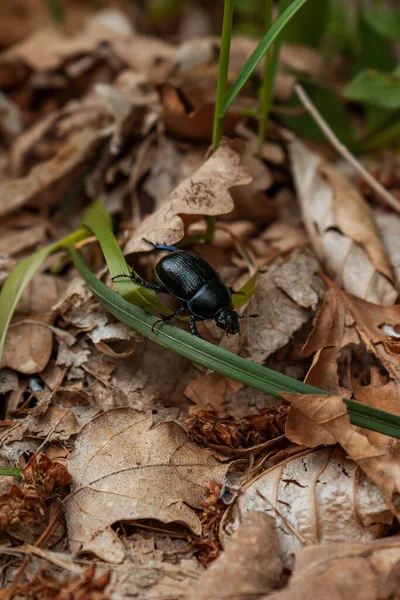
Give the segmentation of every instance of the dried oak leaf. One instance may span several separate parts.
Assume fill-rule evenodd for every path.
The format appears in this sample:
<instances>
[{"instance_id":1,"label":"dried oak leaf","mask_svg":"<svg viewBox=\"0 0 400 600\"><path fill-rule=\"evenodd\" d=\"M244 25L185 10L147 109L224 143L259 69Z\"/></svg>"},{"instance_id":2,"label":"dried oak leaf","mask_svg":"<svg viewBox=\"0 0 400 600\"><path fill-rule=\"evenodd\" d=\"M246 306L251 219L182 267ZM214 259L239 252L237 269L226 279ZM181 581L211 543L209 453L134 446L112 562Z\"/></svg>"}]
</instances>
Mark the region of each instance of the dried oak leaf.
<instances>
[{"instance_id":1,"label":"dried oak leaf","mask_svg":"<svg viewBox=\"0 0 400 600\"><path fill-rule=\"evenodd\" d=\"M295 406L306 416L310 419L310 425L317 423L330 432L345 451L350 459L354 460L374 484L380 489L387 505L396 517L400 519L400 458L391 456L386 448L377 448L370 442L368 438L351 425L346 406L342 398L337 396L305 395L290 393L282 393L281 395Z\"/></svg>"},{"instance_id":2,"label":"dried oak leaf","mask_svg":"<svg viewBox=\"0 0 400 600\"><path fill-rule=\"evenodd\" d=\"M184 181L172 192L168 196L158 210L143 221L125 247L125 254L141 251L149 250L149 245L142 239L145 238L155 243L174 244L184 236L184 225L182 219L179 215L217 215L230 212L233 208L233 201L228 190L234 186L250 183L251 179L247 172L239 165L240 157L227 143L223 142L216 152L190 177Z\"/></svg>"},{"instance_id":3,"label":"dried oak leaf","mask_svg":"<svg viewBox=\"0 0 400 600\"><path fill-rule=\"evenodd\" d=\"M225 551L220 556L205 572L191 588L184 600L208 600L212 598L246 600L251 597L270 592L278 586L283 570L283 566L280 554L279 543L274 519L260 512L253 512L226 542Z\"/></svg>"},{"instance_id":4,"label":"dried oak leaf","mask_svg":"<svg viewBox=\"0 0 400 600\"><path fill-rule=\"evenodd\" d=\"M308 384L325 390L333 394L340 394L339 386L337 361L341 350L344 336L346 311L339 289L331 286L325 296L323 304L315 320L313 328L301 352L306 356L315 353L305 380ZM286 426L286 435L291 442L310 447L316 447L322 444L327 445L335 443L335 438L324 428L313 423L311 427L309 420L293 405L290 410Z\"/></svg>"},{"instance_id":5,"label":"dried oak leaf","mask_svg":"<svg viewBox=\"0 0 400 600\"><path fill-rule=\"evenodd\" d=\"M295 332L303 326L310 318L319 301L323 296L324 285L316 274L320 267L318 262L309 250L296 249L283 264L275 264L259 275L257 288L250 303L251 311L256 313L260 316L255 319L249 319L243 328L246 339L244 352L255 362L263 363L265 359L287 343Z\"/></svg>"},{"instance_id":6,"label":"dried oak leaf","mask_svg":"<svg viewBox=\"0 0 400 600\"><path fill-rule=\"evenodd\" d=\"M305 225L316 253L334 277L336 282L348 292L369 301L390 306L395 302L398 294L393 283L391 271L385 250L380 238L373 214L361 194L339 170L311 151L301 142L295 138L289 145L293 173Z\"/></svg>"},{"instance_id":7,"label":"dried oak leaf","mask_svg":"<svg viewBox=\"0 0 400 600\"><path fill-rule=\"evenodd\" d=\"M43 499L34 491L27 490L26 492L13 484L10 491L0 496L0 529L12 528L21 524L28 525L32 525L40 523L44 521L46 512L46 508Z\"/></svg>"},{"instance_id":8,"label":"dried oak leaf","mask_svg":"<svg viewBox=\"0 0 400 600\"><path fill-rule=\"evenodd\" d=\"M280 545L288 561L288 554L296 548L312 544L320 544L347 541L363 541L371 540L381 535L384 530L384 525L392 522L393 518L378 488L365 477L357 464L347 458L340 448L336 446L301 453L287 459L267 470L250 483L237 500L234 524L237 525L253 511L261 511L275 517Z\"/></svg>"},{"instance_id":9,"label":"dried oak leaf","mask_svg":"<svg viewBox=\"0 0 400 600\"><path fill-rule=\"evenodd\" d=\"M327 600L396 600L398 596L398 578L396 587L388 586L388 581L400 558L400 538L396 536L368 543L347 543L328 545L316 545L294 551L295 567L288 584L287 588L268 596L264 596L259 600L295 600L309 598L315 598Z\"/></svg>"},{"instance_id":10,"label":"dried oak leaf","mask_svg":"<svg viewBox=\"0 0 400 600\"><path fill-rule=\"evenodd\" d=\"M99 416L86 425L78 435L73 457L68 466L74 481L71 497L67 500L67 519L72 551L77 552L91 552L109 562L116 563L123 561L125 549L111 528L112 524L120 520L155 519L165 523L178 522L187 526L198 536L201 532L200 520L190 507L198 508L204 498L206 486L211 477L224 478L228 467L216 459L210 451L202 450L190 441L183 429L175 423L165 422L150 430L153 420L132 409L115 409Z\"/></svg>"}]
</instances>

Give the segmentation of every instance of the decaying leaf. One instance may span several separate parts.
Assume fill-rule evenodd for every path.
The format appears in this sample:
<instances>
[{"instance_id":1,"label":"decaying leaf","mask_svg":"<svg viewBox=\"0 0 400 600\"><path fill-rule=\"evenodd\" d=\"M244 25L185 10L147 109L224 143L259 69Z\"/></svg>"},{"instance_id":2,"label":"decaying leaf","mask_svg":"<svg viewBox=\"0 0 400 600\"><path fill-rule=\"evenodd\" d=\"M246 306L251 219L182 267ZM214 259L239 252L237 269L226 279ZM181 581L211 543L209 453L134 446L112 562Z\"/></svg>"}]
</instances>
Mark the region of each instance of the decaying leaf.
<instances>
[{"instance_id":1,"label":"decaying leaf","mask_svg":"<svg viewBox=\"0 0 400 600\"><path fill-rule=\"evenodd\" d=\"M314 544L338 543L344 541L364 542L380 536L384 529L385 524L390 524L393 518L378 488L365 477L357 464L346 458L339 446L311 451L307 451L285 460L264 472L248 485L239 498L236 506L235 527L253 511L260 511L275 517L281 550L286 554L286 564L289 555L294 549Z\"/></svg>"},{"instance_id":2,"label":"decaying leaf","mask_svg":"<svg viewBox=\"0 0 400 600\"><path fill-rule=\"evenodd\" d=\"M246 600L251 596L269 592L278 586L282 574L283 568L274 519L260 512L253 512L227 541L224 553L214 562L192 587L189 593L185 596L185 600L208 600L212 598L228 599L234 597L238 600Z\"/></svg>"},{"instance_id":3,"label":"decaying leaf","mask_svg":"<svg viewBox=\"0 0 400 600\"><path fill-rule=\"evenodd\" d=\"M369 543L347 543L328 545L318 545L300 549L294 551L295 567L287 588L266 597L262 596L261 600L296 600L306 598L320 598L326 600L353 600L358 597L367 600L395 600L398 596L398 580L392 578L392 582L388 581L400 559L400 539L396 536L383 540L379 540ZM395 586L390 585L394 581Z\"/></svg>"},{"instance_id":4,"label":"decaying leaf","mask_svg":"<svg viewBox=\"0 0 400 600\"><path fill-rule=\"evenodd\" d=\"M190 177L178 186L165 200L161 207L154 213L143 221L125 247L126 254L150 249L143 237L154 243L174 244L184 236L184 226L180 215L217 215L230 212L233 207L233 201L228 191L232 186L248 184L251 179L245 170L239 166L240 157L227 143L223 143L213 155Z\"/></svg>"},{"instance_id":5,"label":"decaying leaf","mask_svg":"<svg viewBox=\"0 0 400 600\"><path fill-rule=\"evenodd\" d=\"M213 477L224 478L228 466L218 461L210 452L190 442L184 430L175 423L163 423L151 430L152 418L146 418L143 414L130 409L115 409L92 420L78 435L73 458L69 464L69 470L73 478L72 496L67 500L67 519L72 551L77 552L91 552L109 562L117 563L123 560L125 553L124 547L110 526L118 520L152 519L167 523L176 521L187 526L195 533L201 534L200 520L190 507L199 507L205 495L206 484Z\"/></svg>"},{"instance_id":6,"label":"decaying leaf","mask_svg":"<svg viewBox=\"0 0 400 600\"><path fill-rule=\"evenodd\" d=\"M349 182L339 170L308 149L303 143L296 139L289 144L293 172L303 216L304 222L316 254L327 267L339 285L343 286L346 291L366 300L389 306L395 302L398 294L393 284L391 271L385 251L379 236L376 224L370 209L358 190Z\"/></svg>"},{"instance_id":7,"label":"decaying leaf","mask_svg":"<svg viewBox=\"0 0 400 600\"><path fill-rule=\"evenodd\" d=\"M357 431L355 427L351 425L345 403L341 397L335 396L301 395L302 394L283 393L282 395L294 405L306 416L310 419L310 425L314 422L322 426L333 435L336 440L346 452L349 457L355 461L369 478L381 491L387 505L396 517L400 518L400 458L389 455L386 449L377 448L361 433Z\"/></svg>"},{"instance_id":8,"label":"decaying leaf","mask_svg":"<svg viewBox=\"0 0 400 600\"><path fill-rule=\"evenodd\" d=\"M275 264L259 275L257 289L250 303L251 311L259 314L258 318L249 320L246 326L246 339L245 353L255 362L262 363L265 359L287 343L293 334L309 320L313 311L322 297L324 286L322 282L315 274L320 268L316 259L309 251L296 249L283 264Z\"/></svg>"}]
</instances>

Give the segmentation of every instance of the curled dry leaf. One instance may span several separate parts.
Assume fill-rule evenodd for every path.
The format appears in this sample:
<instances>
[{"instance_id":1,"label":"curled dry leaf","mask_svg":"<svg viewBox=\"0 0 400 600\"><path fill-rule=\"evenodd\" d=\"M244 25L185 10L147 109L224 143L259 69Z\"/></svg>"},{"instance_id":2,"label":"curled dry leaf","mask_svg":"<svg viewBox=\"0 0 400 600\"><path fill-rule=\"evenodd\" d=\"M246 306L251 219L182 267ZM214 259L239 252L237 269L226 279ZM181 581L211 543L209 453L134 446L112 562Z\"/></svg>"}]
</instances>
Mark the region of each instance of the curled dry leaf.
<instances>
[{"instance_id":1,"label":"curled dry leaf","mask_svg":"<svg viewBox=\"0 0 400 600\"><path fill-rule=\"evenodd\" d=\"M261 511L274 517L277 522L277 530L281 548L287 555L296 548L314 544L332 543L345 541L369 541L381 535L384 529L384 524L391 523L393 518L388 509L378 488L369 481L354 462L346 458L341 449L337 447L304 452L286 460L264 472L248 485L238 499L234 523L235 527L253 511Z\"/></svg>"},{"instance_id":2,"label":"curled dry leaf","mask_svg":"<svg viewBox=\"0 0 400 600\"><path fill-rule=\"evenodd\" d=\"M247 172L239 165L240 157L227 143L222 143L218 149L193 175L184 181L172 192L168 196L158 210L147 218L138 228L125 247L126 254L150 249L148 244L142 239L145 238L154 243L174 244L184 236L184 226L180 215L217 215L230 212L233 208L233 201L228 191L231 187L250 183L251 179Z\"/></svg>"},{"instance_id":3,"label":"curled dry leaf","mask_svg":"<svg viewBox=\"0 0 400 600\"><path fill-rule=\"evenodd\" d=\"M283 397L289 401L314 423L321 425L329 431L346 452L348 456L356 462L368 477L381 491L387 505L396 517L400 518L400 459L389 455L385 449L376 448L363 434L358 432L355 427L351 425L346 406L342 398L335 396L305 395L290 393L282 393Z\"/></svg>"},{"instance_id":4,"label":"curled dry leaf","mask_svg":"<svg viewBox=\"0 0 400 600\"><path fill-rule=\"evenodd\" d=\"M321 388L333 394L339 394L338 367L337 362L342 345L345 326L345 309L341 295L336 287L329 288L320 311L315 320L313 328L302 351L304 355L309 356L314 353L313 361L305 379L306 384ZM314 423L310 426L309 419L302 414L296 407L292 406L290 410L286 426L286 436L294 443L308 447L316 447L322 444L327 445L335 443L335 438L324 428Z\"/></svg>"},{"instance_id":5,"label":"curled dry leaf","mask_svg":"<svg viewBox=\"0 0 400 600\"><path fill-rule=\"evenodd\" d=\"M275 527L275 520L269 516L259 512L253 512L239 528L226 542L226 547L224 552L207 570L191 588L190 592L185 596L185 600L209 600L213 598L234 598L238 600L246 600L250 597L269 592L277 587L280 581L283 569L279 546L278 538Z\"/></svg>"},{"instance_id":6,"label":"curled dry leaf","mask_svg":"<svg viewBox=\"0 0 400 600\"><path fill-rule=\"evenodd\" d=\"M366 544L354 543L347 543L324 546L319 545L294 551L295 561L295 567L287 588L259 600L296 600L306 598L320 598L326 600L393 600L397 598L398 584L392 587L390 578L400 559L400 538L396 536Z\"/></svg>"},{"instance_id":7,"label":"curled dry leaf","mask_svg":"<svg viewBox=\"0 0 400 600\"><path fill-rule=\"evenodd\" d=\"M249 319L246 325L246 341L245 352L254 362L263 363L265 359L287 343L295 332L303 326L310 318L319 301L323 297L324 284L315 274L320 268L317 261L310 251L296 249L283 264L275 264L258 276L258 284L250 305L252 310L260 316L256 319Z\"/></svg>"},{"instance_id":8,"label":"curled dry leaf","mask_svg":"<svg viewBox=\"0 0 400 600\"><path fill-rule=\"evenodd\" d=\"M74 455L68 466L74 482L71 496L67 499L67 519L72 550L76 552L91 552L109 562L116 563L123 561L125 553L124 547L110 526L120 520L155 519L165 523L178 522L187 526L196 534L201 534L201 526L198 516L189 507L198 508L204 498L206 485L213 477L224 478L228 467L213 457L210 451L202 450L190 441L183 429L175 423L168 422L151 429L153 420L132 409L114 409L96 418L86 425L77 437Z\"/></svg>"},{"instance_id":9,"label":"curled dry leaf","mask_svg":"<svg viewBox=\"0 0 400 600\"><path fill-rule=\"evenodd\" d=\"M338 284L348 292L367 300L381 304L389 305L394 303L398 295L393 283L391 271L385 250L382 244L372 212L360 193L345 177L339 170L311 151L301 142L296 139L289 144L293 173L305 225L317 256L324 262Z\"/></svg>"}]
</instances>

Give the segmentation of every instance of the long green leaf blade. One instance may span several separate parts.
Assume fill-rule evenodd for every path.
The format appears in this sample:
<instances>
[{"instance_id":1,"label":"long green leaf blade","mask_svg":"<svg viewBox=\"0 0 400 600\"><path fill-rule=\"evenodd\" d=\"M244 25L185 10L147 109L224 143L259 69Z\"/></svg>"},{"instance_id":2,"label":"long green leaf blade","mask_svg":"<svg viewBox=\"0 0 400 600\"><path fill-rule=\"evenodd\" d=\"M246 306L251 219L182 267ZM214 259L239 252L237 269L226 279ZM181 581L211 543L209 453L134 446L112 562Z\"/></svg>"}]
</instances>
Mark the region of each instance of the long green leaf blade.
<instances>
[{"instance_id":1,"label":"long green leaf blade","mask_svg":"<svg viewBox=\"0 0 400 600\"><path fill-rule=\"evenodd\" d=\"M76 250L72 248L71 253L75 266L86 282L89 288L103 306L121 322L163 346L183 356L215 371L280 398L280 392L295 392L305 394L329 394L322 390L301 382L245 359L219 347L197 338L182 330L167 324L153 329L157 319L142 309L130 304L96 278L94 274L86 267L80 255ZM400 438L400 417L361 404L350 400L345 400L348 410L351 422L356 425L395 437Z\"/></svg>"},{"instance_id":2,"label":"long green leaf blade","mask_svg":"<svg viewBox=\"0 0 400 600\"><path fill-rule=\"evenodd\" d=\"M48 255L61 248L68 248L73 245L89 236L90 232L86 227L82 227L59 241L39 250L19 263L10 275L4 285L0 294L0 360L2 355L7 331L13 314L26 288Z\"/></svg>"},{"instance_id":3,"label":"long green leaf blade","mask_svg":"<svg viewBox=\"0 0 400 600\"><path fill-rule=\"evenodd\" d=\"M265 54L271 45L279 35L286 25L297 12L305 3L308 0L295 0L278 19L274 23L258 45L243 67L229 91L226 97L223 108L223 114L225 114L240 91L250 77Z\"/></svg>"}]
</instances>

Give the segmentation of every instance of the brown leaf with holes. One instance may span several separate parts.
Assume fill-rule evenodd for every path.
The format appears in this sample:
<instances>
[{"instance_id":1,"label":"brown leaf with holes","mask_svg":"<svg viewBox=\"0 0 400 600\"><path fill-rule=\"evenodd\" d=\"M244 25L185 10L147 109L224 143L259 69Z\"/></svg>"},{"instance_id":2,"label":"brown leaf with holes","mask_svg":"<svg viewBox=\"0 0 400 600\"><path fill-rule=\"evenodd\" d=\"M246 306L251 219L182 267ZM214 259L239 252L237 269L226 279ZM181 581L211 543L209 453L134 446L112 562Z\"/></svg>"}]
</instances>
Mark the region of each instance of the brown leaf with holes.
<instances>
[{"instance_id":1,"label":"brown leaf with holes","mask_svg":"<svg viewBox=\"0 0 400 600\"><path fill-rule=\"evenodd\" d=\"M209 450L203 450L190 441L183 429L175 423L165 422L151 429L153 419L131 409L114 409L95 418L78 433L73 457L69 464L69 469L74 481L71 495L67 502L67 519L72 551L89 551L109 562L117 563L123 560L125 553L123 545L111 528L112 523L121 520L155 519L164 523L178 522L185 525L198 535L201 531L200 520L191 507L198 508L205 496L205 488L211 477L224 478L228 465L217 460Z\"/></svg>"},{"instance_id":2,"label":"brown leaf with holes","mask_svg":"<svg viewBox=\"0 0 400 600\"><path fill-rule=\"evenodd\" d=\"M174 244L184 236L184 225L182 219L179 215L216 215L228 213L233 209L233 201L229 192L230 187L249 183L251 179L247 172L240 166L240 156L226 143L222 143L218 149L193 175L184 181L172 192L168 196L158 210L143 221L125 247L126 254L150 249L148 244L142 239L145 238L154 243Z\"/></svg>"},{"instance_id":3,"label":"brown leaf with holes","mask_svg":"<svg viewBox=\"0 0 400 600\"><path fill-rule=\"evenodd\" d=\"M393 521L393 516L389 510L379 489L366 477L357 464L348 458L339 446L311 450L305 450L298 446L294 455L279 462L261 473L242 490L233 512L234 520L232 524L236 527L254 511L260 511L275 518L281 550L287 561L289 555L293 550L313 544L331 544L344 541L363 542L381 537Z\"/></svg>"},{"instance_id":4,"label":"brown leaf with holes","mask_svg":"<svg viewBox=\"0 0 400 600\"><path fill-rule=\"evenodd\" d=\"M396 517L400 519L400 458L396 456L390 456L386 449L377 448L355 427L351 425L346 406L342 398L337 396L305 395L290 393L282 393L281 395L290 402L312 422L322 426L329 432L342 447L350 458L356 462L372 482L381 490L387 505Z\"/></svg>"},{"instance_id":5,"label":"brown leaf with holes","mask_svg":"<svg viewBox=\"0 0 400 600\"><path fill-rule=\"evenodd\" d=\"M380 238L373 214L358 189L352 185L338 169L311 151L299 139L294 139L289 146L294 177L303 216L304 223L316 254L332 274L336 282L348 292L366 300L389 306L395 302L398 294L393 283L391 271L386 253Z\"/></svg>"}]
</instances>

